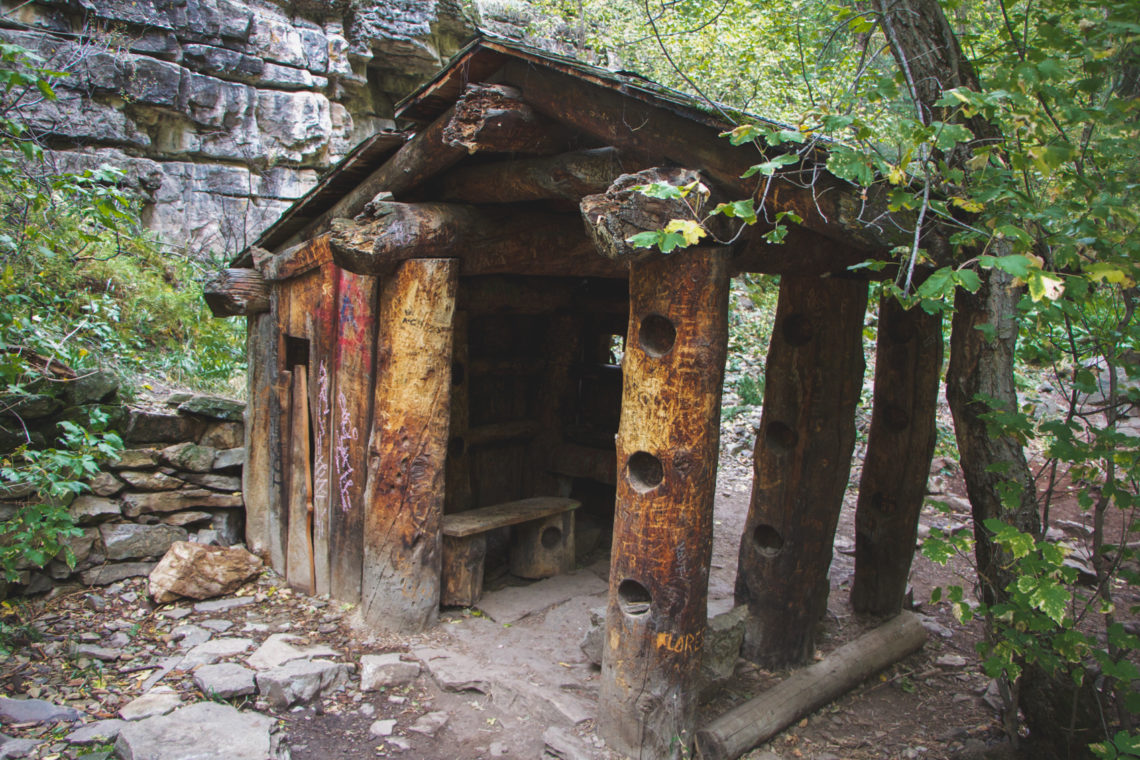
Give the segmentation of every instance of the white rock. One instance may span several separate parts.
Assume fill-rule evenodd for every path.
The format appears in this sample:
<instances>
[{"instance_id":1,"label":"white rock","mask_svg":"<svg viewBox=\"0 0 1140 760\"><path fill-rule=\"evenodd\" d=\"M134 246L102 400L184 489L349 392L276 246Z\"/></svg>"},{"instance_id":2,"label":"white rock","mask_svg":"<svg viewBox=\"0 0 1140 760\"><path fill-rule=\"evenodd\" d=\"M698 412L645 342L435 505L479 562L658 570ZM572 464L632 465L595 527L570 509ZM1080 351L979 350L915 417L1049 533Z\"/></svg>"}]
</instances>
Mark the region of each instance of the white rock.
<instances>
[{"instance_id":1,"label":"white rock","mask_svg":"<svg viewBox=\"0 0 1140 760\"><path fill-rule=\"evenodd\" d=\"M393 719L385 719L374 721L370 727L370 734L377 737L385 737L390 736L393 732L397 721Z\"/></svg>"},{"instance_id":2,"label":"white rock","mask_svg":"<svg viewBox=\"0 0 1140 760\"><path fill-rule=\"evenodd\" d=\"M324 645L316 645L304 648L294 646L288 642L298 639L296 635L279 633L270 635L263 643L247 660L248 664L258 670L267 670L278 667L294 660L318 657L338 657L339 653Z\"/></svg>"},{"instance_id":3,"label":"white rock","mask_svg":"<svg viewBox=\"0 0 1140 760\"><path fill-rule=\"evenodd\" d=\"M365 655L361 657L361 690L366 691L373 691L382 687L402 685L414 680L420 674L420 665L416 662L405 662L401 660L399 652L377 655Z\"/></svg>"},{"instance_id":4,"label":"white rock","mask_svg":"<svg viewBox=\"0 0 1140 760\"><path fill-rule=\"evenodd\" d=\"M446 712L431 712L420 717L409 729L410 730L433 738L447 723L450 718Z\"/></svg>"},{"instance_id":5,"label":"white rock","mask_svg":"<svg viewBox=\"0 0 1140 760\"><path fill-rule=\"evenodd\" d=\"M135 721L166 714L181 706L183 701L171 687L159 686L154 688L149 692L133 700L119 710L119 714L122 719L129 721Z\"/></svg>"},{"instance_id":6,"label":"white rock","mask_svg":"<svg viewBox=\"0 0 1140 760\"><path fill-rule=\"evenodd\" d=\"M183 670L189 670L197 666L213 664L221 660L247 651L254 643L253 639L243 638L219 638L200 644L191 649L183 659L179 667Z\"/></svg>"},{"instance_id":7,"label":"white rock","mask_svg":"<svg viewBox=\"0 0 1140 760\"><path fill-rule=\"evenodd\" d=\"M256 679L259 692L276 709L286 709L294 704L307 702L318 696L330 693L341 688L347 683L348 669L346 665L325 660L299 660L287 663L279 667L258 673Z\"/></svg>"}]
</instances>

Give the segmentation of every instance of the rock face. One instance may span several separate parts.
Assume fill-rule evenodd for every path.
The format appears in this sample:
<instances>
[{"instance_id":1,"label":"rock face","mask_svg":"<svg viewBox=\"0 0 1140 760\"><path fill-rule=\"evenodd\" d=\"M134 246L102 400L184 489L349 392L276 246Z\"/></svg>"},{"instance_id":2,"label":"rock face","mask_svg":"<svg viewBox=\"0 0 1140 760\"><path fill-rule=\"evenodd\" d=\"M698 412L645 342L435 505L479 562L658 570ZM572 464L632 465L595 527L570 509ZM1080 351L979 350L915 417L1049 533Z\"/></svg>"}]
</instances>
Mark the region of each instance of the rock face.
<instances>
[{"instance_id":1,"label":"rock face","mask_svg":"<svg viewBox=\"0 0 1140 760\"><path fill-rule=\"evenodd\" d=\"M366 136L392 127L393 103L429 77L475 33L458 0L319 0L303 2L260 0L106 0L75 3L49 0L23 6L1 20L0 41L21 45L47 59L45 66L70 72L56 84L57 100L41 102L25 119L60 151L63 168L78 169L108 163L122 168L148 201L145 217L152 228L194 252L238 251L315 183L318 175ZM103 35L74 36L80 29L114 30Z\"/></svg>"}]
</instances>

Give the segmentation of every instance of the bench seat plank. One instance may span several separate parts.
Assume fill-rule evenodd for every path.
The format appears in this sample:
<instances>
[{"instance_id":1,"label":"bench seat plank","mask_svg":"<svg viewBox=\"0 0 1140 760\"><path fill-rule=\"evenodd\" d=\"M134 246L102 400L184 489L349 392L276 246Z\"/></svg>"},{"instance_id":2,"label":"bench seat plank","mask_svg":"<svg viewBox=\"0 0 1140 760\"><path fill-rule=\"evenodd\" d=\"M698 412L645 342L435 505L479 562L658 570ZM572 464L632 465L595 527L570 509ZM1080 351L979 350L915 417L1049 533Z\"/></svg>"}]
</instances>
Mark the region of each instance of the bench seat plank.
<instances>
[{"instance_id":1,"label":"bench seat plank","mask_svg":"<svg viewBox=\"0 0 1140 760\"><path fill-rule=\"evenodd\" d=\"M580 506L580 502L574 499L554 497L535 497L447 515L443 517L442 528L443 535L458 538L474 535L496 529L543 518L576 509Z\"/></svg>"}]
</instances>

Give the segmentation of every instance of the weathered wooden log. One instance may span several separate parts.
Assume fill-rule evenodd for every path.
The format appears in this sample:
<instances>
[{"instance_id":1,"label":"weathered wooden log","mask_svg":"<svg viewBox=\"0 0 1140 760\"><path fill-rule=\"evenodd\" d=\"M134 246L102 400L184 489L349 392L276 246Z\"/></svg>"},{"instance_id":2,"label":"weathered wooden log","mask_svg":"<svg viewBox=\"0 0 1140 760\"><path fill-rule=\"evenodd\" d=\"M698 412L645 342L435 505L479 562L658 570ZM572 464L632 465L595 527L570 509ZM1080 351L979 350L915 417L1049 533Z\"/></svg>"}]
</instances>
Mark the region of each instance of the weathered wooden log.
<instances>
[{"instance_id":1,"label":"weathered wooden log","mask_svg":"<svg viewBox=\"0 0 1140 760\"><path fill-rule=\"evenodd\" d=\"M215 317L250 316L268 311L270 307L270 295L268 285L261 273L253 269L238 269L232 268L219 271L206 280L203 286L203 298Z\"/></svg>"},{"instance_id":2,"label":"weathered wooden log","mask_svg":"<svg viewBox=\"0 0 1140 760\"><path fill-rule=\"evenodd\" d=\"M674 219L697 221L705 216L709 208L711 191L702 182L698 171L673 167L657 167L618 177L604 193L582 197L579 206L587 233L602 256L617 261L638 261L657 254L657 248L636 247L627 241L638 233L662 230ZM684 198L655 198L634 189L655 183L666 184L681 187L697 183ZM729 233L723 217L714 217L706 223L718 239L728 239ZM705 242L712 245L717 240L709 239Z\"/></svg>"},{"instance_id":3,"label":"weathered wooden log","mask_svg":"<svg viewBox=\"0 0 1140 760\"><path fill-rule=\"evenodd\" d=\"M377 283L375 278L356 274L336 268L336 339L332 354L333 388L331 434L331 495L329 511L329 589L332 597L347 603L359 603L361 587L362 541L365 507L363 502L366 462L366 437L371 427L376 336Z\"/></svg>"},{"instance_id":4,"label":"weathered wooden log","mask_svg":"<svg viewBox=\"0 0 1140 760\"><path fill-rule=\"evenodd\" d=\"M806 661L814 653L815 629L825 610L829 591L827 575L831 560L834 534L848 480L855 437L855 408L859 400L863 375L862 330L867 294L866 282L833 278L783 277L781 283L776 318L767 359L763 411L755 451L753 491L739 555L735 602L748 607L742 656L769 668Z\"/></svg>"},{"instance_id":5,"label":"weathered wooden log","mask_svg":"<svg viewBox=\"0 0 1140 760\"><path fill-rule=\"evenodd\" d=\"M574 526L574 511L568 511L561 514L520 524L513 528L510 550L510 572L517 577L531 579L547 578L572 571L575 549Z\"/></svg>"},{"instance_id":6,"label":"weathered wooden log","mask_svg":"<svg viewBox=\"0 0 1140 760\"><path fill-rule=\"evenodd\" d=\"M725 150L725 141L712 126L671 111L667 106L640 102L626 94L603 88L583 88L580 81L566 74L514 61L507 63L499 73L502 80L519 88L524 98L535 110L597 139L602 144L644 153L656 163L665 164L674 156L684 156L736 198L748 197L758 188L756 178L740 178L751 165L763 162L766 156L751 150ZM824 172L807 171L800 175L798 166L791 169L791 181L777 177L763 197L771 211L792 210L804 219L803 225L845 246L858 248L867 253L880 253L905 242L905 231L914 226L901 218L896 224L876 226L862 220L879 218L886 209L886 193L868 191L868 195ZM945 239L931 236L929 249L936 258L950 252Z\"/></svg>"},{"instance_id":7,"label":"weathered wooden log","mask_svg":"<svg viewBox=\"0 0 1140 760\"><path fill-rule=\"evenodd\" d=\"M894 297L885 297L880 303L873 410L855 520L855 575L850 597L855 612L890 616L903 608L910 568L916 545L917 528L936 440L937 399L943 355L941 317L916 307L905 311Z\"/></svg>"},{"instance_id":8,"label":"weathered wooden log","mask_svg":"<svg viewBox=\"0 0 1140 760\"><path fill-rule=\"evenodd\" d=\"M477 152L544 154L564 150L573 138L565 127L538 114L523 100L519 89L507 85L473 83L468 85L454 107L454 116L443 129L443 142L450 147L462 149L471 155Z\"/></svg>"},{"instance_id":9,"label":"weathered wooden log","mask_svg":"<svg viewBox=\"0 0 1140 760\"><path fill-rule=\"evenodd\" d=\"M604 192L623 171L619 152L612 148L599 148L546 157L510 160L492 164L459 167L443 177L443 197L448 200L475 203L507 203L554 199L570 200L576 203L584 196Z\"/></svg>"},{"instance_id":10,"label":"weathered wooden log","mask_svg":"<svg viewBox=\"0 0 1140 760\"><path fill-rule=\"evenodd\" d=\"M246 459L242 472L242 489L245 506L246 543L249 550L280 571L285 565L276 565L270 551L271 541L270 532L271 516L280 511L280 450L273 448L280 443L279 422L276 412L277 401L275 392L276 374L278 366L278 341L275 319L270 313L251 315L247 321L248 401L248 415L244 431Z\"/></svg>"},{"instance_id":11,"label":"weathered wooden log","mask_svg":"<svg viewBox=\"0 0 1140 760\"><path fill-rule=\"evenodd\" d=\"M916 615L904 612L838 649L821 661L796 673L776 686L731 710L697 732L696 743L697 756L702 760L734 760L794 722L854 688L869 677L920 649L925 643L926 633Z\"/></svg>"},{"instance_id":12,"label":"weathered wooden log","mask_svg":"<svg viewBox=\"0 0 1140 760\"><path fill-rule=\"evenodd\" d=\"M581 312L561 312L552 316L541 343L542 352L538 358L543 359L543 371L535 383L538 430L531 449L531 464L528 469L533 473L535 492L552 495L569 496L573 486L567 478L556 473L551 466L551 457L556 448L564 443L566 422L573 420L579 386L573 370L581 357L585 318ZM565 571L570 569L574 559L574 549L571 541L567 565ZM535 548L538 557L544 553ZM524 568L528 560L522 560Z\"/></svg>"},{"instance_id":13,"label":"weathered wooden log","mask_svg":"<svg viewBox=\"0 0 1140 760\"><path fill-rule=\"evenodd\" d=\"M406 261L382 287L379 306L374 417L369 446L364 522L362 612L369 624L391 631L419 631L436 620L440 596L440 530L448 433L454 311L459 265L455 260L433 259Z\"/></svg>"},{"instance_id":14,"label":"weathered wooden log","mask_svg":"<svg viewBox=\"0 0 1140 760\"><path fill-rule=\"evenodd\" d=\"M582 231L580 222L567 215L547 214L487 214L460 204L427 203L423 204L384 203L376 207L380 217L369 221L335 220L329 242L335 263L351 271L381 276L390 274L400 262L411 259L447 256L457 258L464 275L491 274L530 274L548 276L571 275L575 276L626 277L624 267L598 257Z\"/></svg>"},{"instance_id":15,"label":"weathered wooden log","mask_svg":"<svg viewBox=\"0 0 1140 760\"><path fill-rule=\"evenodd\" d=\"M298 364L292 370L290 445L291 452L290 465L289 520L287 550L287 581L293 587L311 594L315 592L313 564L312 523L312 494L309 403L307 379L307 367Z\"/></svg>"},{"instance_id":16,"label":"weathered wooden log","mask_svg":"<svg viewBox=\"0 0 1140 760\"><path fill-rule=\"evenodd\" d=\"M478 601L482 593L486 552L486 533L481 533L470 536L456 537L444 535L442 541L441 586L440 604L444 606L470 606Z\"/></svg>"},{"instance_id":17,"label":"weathered wooden log","mask_svg":"<svg viewBox=\"0 0 1140 760\"><path fill-rule=\"evenodd\" d=\"M271 254L261 249L255 249L254 262L255 267L267 281L273 282L285 280L300 276L326 264L333 260L326 236L318 236L302 243L294 245L275 254Z\"/></svg>"},{"instance_id":18,"label":"weathered wooden log","mask_svg":"<svg viewBox=\"0 0 1140 760\"><path fill-rule=\"evenodd\" d=\"M513 441L525 441L533 438L540 432L540 426L536 420L513 420L511 421L491 423L468 429L465 438L466 444L469 448L496 444Z\"/></svg>"},{"instance_id":19,"label":"weathered wooden log","mask_svg":"<svg viewBox=\"0 0 1140 760\"><path fill-rule=\"evenodd\" d=\"M584 478L613 485L617 480L616 455L614 451L566 443L557 447L551 457L550 469L554 472L574 478Z\"/></svg>"},{"instance_id":20,"label":"weathered wooden log","mask_svg":"<svg viewBox=\"0 0 1140 760\"><path fill-rule=\"evenodd\" d=\"M276 508L269 511L267 515L268 539L268 553L273 567L282 577L287 575L287 566L290 480L292 453L289 441L291 430L292 390L292 371L284 370L276 373L272 394L273 404L271 419L269 446L271 465L272 485L275 492Z\"/></svg>"},{"instance_id":21,"label":"weathered wooden log","mask_svg":"<svg viewBox=\"0 0 1140 760\"><path fill-rule=\"evenodd\" d=\"M617 439L618 478L598 724L600 734L616 752L644 758L674 758L691 742L699 672L707 615L707 594L720 415L720 391L727 340L728 250L698 248L633 264L630 273L631 307L623 370L624 379L620 429Z\"/></svg>"}]
</instances>

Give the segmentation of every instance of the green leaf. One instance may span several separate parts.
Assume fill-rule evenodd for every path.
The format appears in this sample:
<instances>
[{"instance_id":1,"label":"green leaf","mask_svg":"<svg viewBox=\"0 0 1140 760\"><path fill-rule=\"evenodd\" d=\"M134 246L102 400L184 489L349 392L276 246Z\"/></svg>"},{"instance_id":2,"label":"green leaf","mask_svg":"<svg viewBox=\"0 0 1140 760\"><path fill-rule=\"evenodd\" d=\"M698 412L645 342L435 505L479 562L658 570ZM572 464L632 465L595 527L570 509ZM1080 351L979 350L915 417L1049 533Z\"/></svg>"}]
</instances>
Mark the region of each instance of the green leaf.
<instances>
[{"instance_id":1,"label":"green leaf","mask_svg":"<svg viewBox=\"0 0 1140 760\"><path fill-rule=\"evenodd\" d=\"M797 154L780 154L765 162L751 166L745 173L740 176L743 178L749 178L759 173L765 176L773 176L777 170L784 166L792 165L799 162L800 158Z\"/></svg>"},{"instance_id":2,"label":"green leaf","mask_svg":"<svg viewBox=\"0 0 1140 760\"><path fill-rule=\"evenodd\" d=\"M1062 625L1068 605L1071 600L1071 595L1066 589L1050 579L1043 579L1030 596L1030 601L1032 605L1044 613L1058 625Z\"/></svg>"},{"instance_id":3,"label":"green leaf","mask_svg":"<svg viewBox=\"0 0 1140 760\"><path fill-rule=\"evenodd\" d=\"M717 205L710 213L716 215L721 215L732 218L739 218L747 224L752 225L756 223L757 219L757 215L755 205L751 199L746 199L727 203L722 203Z\"/></svg>"},{"instance_id":4,"label":"green leaf","mask_svg":"<svg viewBox=\"0 0 1140 760\"><path fill-rule=\"evenodd\" d=\"M684 198L686 194L681 187L665 183L650 183L652 184L634 186L632 189L648 197L658 199L675 199L679 200Z\"/></svg>"}]
</instances>

